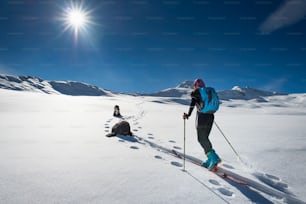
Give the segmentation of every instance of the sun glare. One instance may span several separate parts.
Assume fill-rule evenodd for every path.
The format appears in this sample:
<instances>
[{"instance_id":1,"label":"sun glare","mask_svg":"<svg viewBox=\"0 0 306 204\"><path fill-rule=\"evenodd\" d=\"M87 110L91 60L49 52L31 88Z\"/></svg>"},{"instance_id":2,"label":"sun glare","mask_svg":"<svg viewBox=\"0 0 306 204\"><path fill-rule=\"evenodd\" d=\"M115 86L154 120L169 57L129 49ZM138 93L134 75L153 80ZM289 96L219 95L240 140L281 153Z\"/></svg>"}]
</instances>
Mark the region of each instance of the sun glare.
<instances>
[{"instance_id":1,"label":"sun glare","mask_svg":"<svg viewBox=\"0 0 306 204\"><path fill-rule=\"evenodd\" d=\"M86 21L87 21L85 12L83 12L79 10L72 10L68 13L68 17L67 20L71 27L75 28L73 29L77 29L81 28L86 25Z\"/></svg>"},{"instance_id":2,"label":"sun glare","mask_svg":"<svg viewBox=\"0 0 306 204\"><path fill-rule=\"evenodd\" d=\"M70 30L74 33L74 38L76 43L77 43L79 35L84 34L84 35L88 34L89 28L92 23L90 15L92 11L85 9L84 5L82 3L76 4L78 3L71 3L64 9L63 10L63 14L61 18L59 18L63 21L64 28L63 32Z\"/></svg>"}]
</instances>

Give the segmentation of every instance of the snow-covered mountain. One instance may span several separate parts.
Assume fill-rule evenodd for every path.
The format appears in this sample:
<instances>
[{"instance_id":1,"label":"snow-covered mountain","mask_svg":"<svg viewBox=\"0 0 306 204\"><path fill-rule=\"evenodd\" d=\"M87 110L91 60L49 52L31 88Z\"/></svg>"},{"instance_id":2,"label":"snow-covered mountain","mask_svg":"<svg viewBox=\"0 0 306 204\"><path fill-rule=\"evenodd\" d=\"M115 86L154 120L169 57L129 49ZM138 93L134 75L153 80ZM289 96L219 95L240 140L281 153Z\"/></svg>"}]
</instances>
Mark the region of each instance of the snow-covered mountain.
<instances>
[{"instance_id":1,"label":"snow-covered mountain","mask_svg":"<svg viewBox=\"0 0 306 204\"><path fill-rule=\"evenodd\" d=\"M239 107L252 108L250 109L256 108L271 107L278 108L291 107L295 107L306 108L306 94L286 94L256 89L255 88L247 87L241 88L243 87L234 86L231 90L227 90L217 91L223 107L228 107L235 108ZM147 96L158 97L163 98L159 100L168 103L174 102L185 105L190 105L190 94L193 88L193 81L185 81L174 88L165 89L156 93L145 95ZM295 111L294 114L298 114Z\"/></svg>"},{"instance_id":2,"label":"snow-covered mountain","mask_svg":"<svg viewBox=\"0 0 306 204\"><path fill-rule=\"evenodd\" d=\"M49 81L41 79L37 77L27 76L19 76L1 75L0 73L0 88L5 89L13 90L24 91L40 92L50 94L62 94L76 96L83 96L81 95L90 96L99 96L110 95L110 92L100 88L94 86L79 82L69 81Z\"/></svg>"},{"instance_id":3,"label":"snow-covered mountain","mask_svg":"<svg viewBox=\"0 0 306 204\"><path fill-rule=\"evenodd\" d=\"M255 99L259 102L265 102L267 101L263 98L266 97L280 95L286 95L284 94L275 92L265 91L253 88L248 87L242 88L238 86L234 86L231 90L227 90L219 91L218 94L220 99L223 100L230 100L234 99L243 100L250 100Z\"/></svg>"},{"instance_id":4,"label":"snow-covered mountain","mask_svg":"<svg viewBox=\"0 0 306 204\"><path fill-rule=\"evenodd\" d=\"M193 81L191 81L187 80L183 82L176 87L177 88L194 89L193 88Z\"/></svg>"},{"instance_id":5,"label":"snow-covered mountain","mask_svg":"<svg viewBox=\"0 0 306 204\"><path fill-rule=\"evenodd\" d=\"M265 100L262 98L265 97L279 95L285 95L280 93L275 92L265 91L253 88L248 87L242 88L238 86L234 86L231 90L228 90L218 91L218 93L220 100L232 100L230 99L246 100L257 99L260 103L260 101L264 102ZM170 97L175 97L179 98L182 97L189 96L193 88L193 82L191 81L184 81L184 82L175 87L176 88L171 88L165 89L156 93L150 94L151 96Z\"/></svg>"},{"instance_id":6,"label":"snow-covered mountain","mask_svg":"<svg viewBox=\"0 0 306 204\"><path fill-rule=\"evenodd\" d=\"M174 97L179 98L183 97L184 98L189 97L190 94L192 90L193 86L193 82L191 81L185 81L183 82L174 88L168 88L160 91L156 93L148 94L146 94L150 96L167 97Z\"/></svg>"},{"instance_id":7,"label":"snow-covered mountain","mask_svg":"<svg viewBox=\"0 0 306 204\"><path fill-rule=\"evenodd\" d=\"M1 75L0 73L0 88L10 90L27 91L51 94L62 94L76 96L111 96L115 94L110 91L101 88L80 82L68 81L50 81L41 79L37 77L27 76L21 76ZM305 106L306 98L306 94L289 94L289 95L273 92L265 91L248 87L243 88L236 86L229 90L218 91L218 95L224 106L233 107L244 106L248 105L256 108L264 106L282 107L295 106ZM193 88L193 81L185 81L175 87L162 90L156 93L147 94L143 94L140 96L149 96L157 98L163 98L158 101L164 103L173 102L185 105L189 105L190 101L190 94ZM247 101L248 103L241 104L239 100Z\"/></svg>"}]
</instances>

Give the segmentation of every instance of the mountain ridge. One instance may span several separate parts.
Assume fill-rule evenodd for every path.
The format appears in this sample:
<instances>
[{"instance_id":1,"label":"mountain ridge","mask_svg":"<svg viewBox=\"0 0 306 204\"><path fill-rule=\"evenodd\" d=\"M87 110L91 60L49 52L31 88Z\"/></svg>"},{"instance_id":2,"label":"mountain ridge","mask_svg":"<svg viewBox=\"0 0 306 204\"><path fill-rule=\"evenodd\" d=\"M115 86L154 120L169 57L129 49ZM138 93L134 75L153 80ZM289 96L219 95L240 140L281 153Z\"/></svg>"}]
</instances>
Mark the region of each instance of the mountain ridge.
<instances>
[{"instance_id":1,"label":"mountain ridge","mask_svg":"<svg viewBox=\"0 0 306 204\"><path fill-rule=\"evenodd\" d=\"M233 99L242 100L249 100L256 99L260 101L260 100L264 100L263 97L273 96L280 95L288 95L281 93L268 91L256 89L257 88L245 87L243 88L238 86L234 86L231 90L227 90L217 91L219 96L220 100L229 100ZM152 94L147 94L152 96L167 97L174 97L181 98L186 96L190 97L189 96L193 88L193 82L191 81L185 81L178 85L174 88L168 88Z\"/></svg>"},{"instance_id":2,"label":"mountain ridge","mask_svg":"<svg viewBox=\"0 0 306 204\"><path fill-rule=\"evenodd\" d=\"M96 86L90 85L85 83L73 81L54 81L44 80L38 77L28 76L18 76L6 75L0 74L0 88L4 89L20 91L28 91L44 93L49 94L61 94L75 96L108 96L112 93Z\"/></svg>"},{"instance_id":3,"label":"mountain ridge","mask_svg":"<svg viewBox=\"0 0 306 204\"><path fill-rule=\"evenodd\" d=\"M91 85L82 82L70 81L44 80L38 77L30 76L20 76L6 75L0 74L0 88L5 89L20 91L27 91L40 92L48 94L60 94L76 96L109 96L116 93ZM254 99L260 102L264 102L265 101L264 97L280 95L288 95L284 94L275 92L260 90L255 88L234 86L231 90L226 90L218 91L218 93L220 100L252 100ZM179 84L173 88L168 88L154 93L144 94L132 94L132 95L149 96L163 97L178 98L190 98L190 94L193 88L193 81L187 80ZM129 93L124 93L130 95Z\"/></svg>"},{"instance_id":4,"label":"mountain ridge","mask_svg":"<svg viewBox=\"0 0 306 204\"><path fill-rule=\"evenodd\" d=\"M118 93L84 83L73 81L54 81L44 80L40 78L31 76L13 76L0 74L0 89L3 89L19 91L27 91L48 94L59 94L74 96L114 96L120 94L134 96L145 96L152 97L152 102L165 103L175 103L183 105L190 105L190 94L192 91L193 81L185 81L173 88L168 88L155 93L147 94L140 94ZM235 85L232 89L228 90L217 91L220 100L224 107L232 107L230 108L238 107L257 108L261 107L272 106L276 108L291 107L295 107L306 108L306 93L298 94L284 94L275 92L265 91L253 88L247 87L242 88Z\"/></svg>"}]
</instances>

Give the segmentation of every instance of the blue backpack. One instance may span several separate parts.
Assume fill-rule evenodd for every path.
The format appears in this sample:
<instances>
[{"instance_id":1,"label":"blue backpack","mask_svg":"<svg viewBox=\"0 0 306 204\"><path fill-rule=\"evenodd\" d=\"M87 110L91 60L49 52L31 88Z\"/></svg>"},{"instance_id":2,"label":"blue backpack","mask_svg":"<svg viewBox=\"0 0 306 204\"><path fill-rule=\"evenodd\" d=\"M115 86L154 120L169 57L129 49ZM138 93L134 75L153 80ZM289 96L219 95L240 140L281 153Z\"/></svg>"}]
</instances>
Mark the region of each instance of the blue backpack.
<instances>
[{"instance_id":1,"label":"blue backpack","mask_svg":"<svg viewBox=\"0 0 306 204\"><path fill-rule=\"evenodd\" d=\"M220 103L219 98L214 88L210 87L202 87L204 88L199 88L199 90L201 97L203 105L199 111L199 112L206 113L215 113L219 108Z\"/></svg>"}]
</instances>

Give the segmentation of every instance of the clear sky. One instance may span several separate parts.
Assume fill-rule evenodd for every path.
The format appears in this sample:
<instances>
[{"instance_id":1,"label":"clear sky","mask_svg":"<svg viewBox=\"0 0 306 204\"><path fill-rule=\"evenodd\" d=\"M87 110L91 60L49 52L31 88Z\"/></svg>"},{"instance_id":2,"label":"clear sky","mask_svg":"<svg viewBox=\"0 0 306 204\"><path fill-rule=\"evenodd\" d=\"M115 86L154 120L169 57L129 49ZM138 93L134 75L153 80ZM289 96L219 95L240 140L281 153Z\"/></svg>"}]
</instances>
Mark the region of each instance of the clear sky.
<instances>
[{"instance_id":1,"label":"clear sky","mask_svg":"<svg viewBox=\"0 0 306 204\"><path fill-rule=\"evenodd\" d=\"M174 86L185 80L192 80L196 78L203 78L207 85L213 86L218 90L229 89L236 85L289 93L306 92L306 0L283 1L279 0L252 0L248 1L236 0L221 1L215 0L81 0L74 1L53 0L0 0L0 73L37 76L49 80L71 80L84 82L114 91L150 93ZM77 28L70 27L69 14L74 8L85 12L84 25Z\"/></svg>"}]
</instances>

